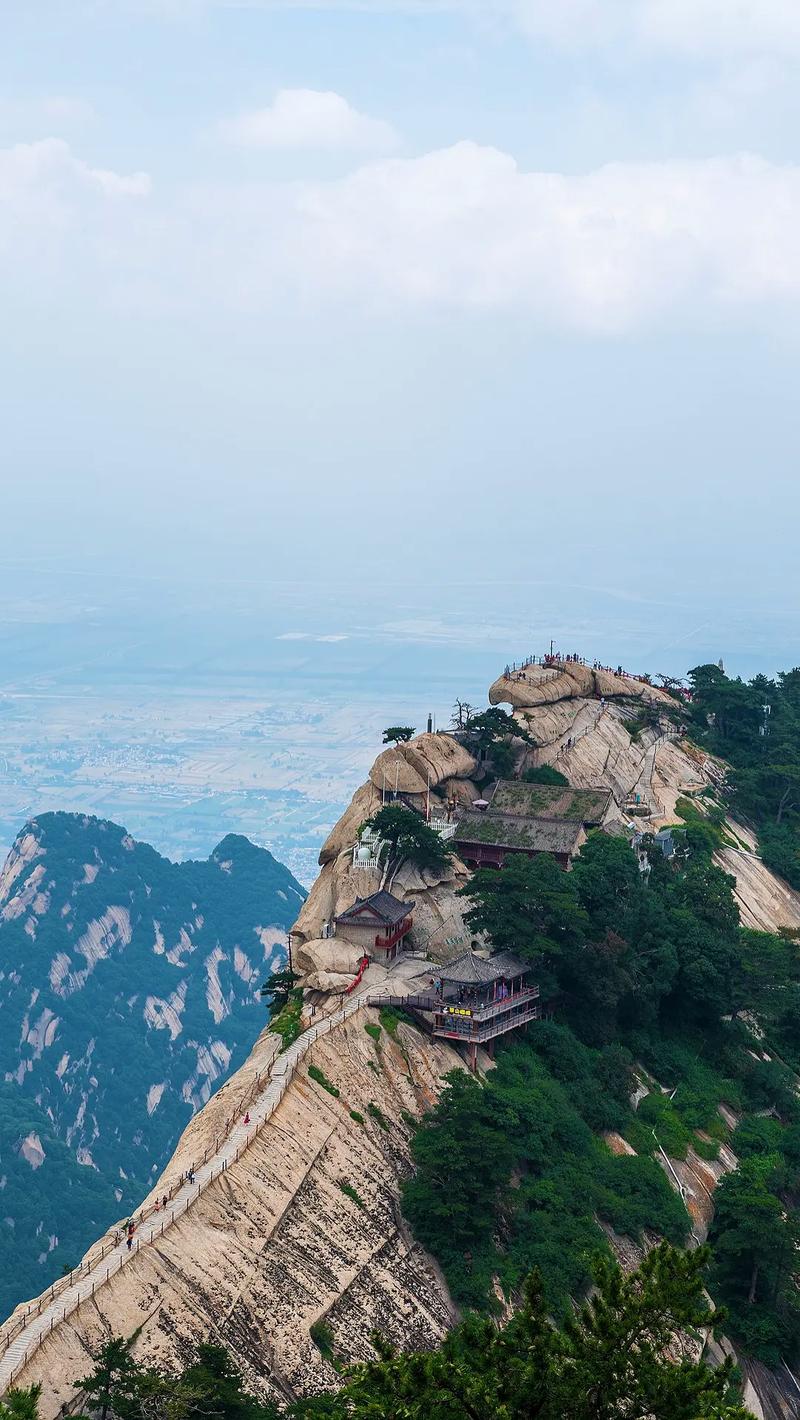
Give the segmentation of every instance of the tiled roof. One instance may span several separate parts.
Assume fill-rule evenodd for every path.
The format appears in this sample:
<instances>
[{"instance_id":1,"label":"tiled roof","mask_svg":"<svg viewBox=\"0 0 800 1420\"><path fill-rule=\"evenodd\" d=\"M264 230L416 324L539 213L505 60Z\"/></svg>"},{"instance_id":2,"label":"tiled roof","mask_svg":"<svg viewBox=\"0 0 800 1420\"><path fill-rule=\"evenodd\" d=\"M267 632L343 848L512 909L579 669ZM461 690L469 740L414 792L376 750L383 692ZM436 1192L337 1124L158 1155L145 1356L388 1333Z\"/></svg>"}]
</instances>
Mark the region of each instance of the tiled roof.
<instances>
[{"instance_id":1,"label":"tiled roof","mask_svg":"<svg viewBox=\"0 0 800 1420\"><path fill-rule=\"evenodd\" d=\"M483 844L522 851L562 854L574 853L582 840L584 830L581 821L562 821L551 819L527 818L495 813L490 809L486 811L466 811L459 820L454 838L455 844L464 843Z\"/></svg>"},{"instance_id":2,"label":"tiled roof","mask_svg":"<svg viewBox=\"0 0 800 1420\"><path fill-rule=\"evenodd\" d=\"M529 970L529 966L507 952L498 954L488 959L480 958L469 949L447 965L434 969L434 975L442 981L454 984L490 984L498 980L517 976Z\"/></svg>"},{"instance_id":3,"label":"tiled roof","mask_svg":"<svg viewBox=\"0 0 800 1420\"><path fill-rule=\"evenodd\" d=\"M336 922L348 922L361 915L362 910L366 907L371 910L380 921L388 925L394 926L408 914L414 906L414 902L404 902L397 899L389 892L381 890L364 899L357 898L354 904L336 917Z\"/></svg>"},{"instance_id":4,"label":"tiled roof","mask_svg":"<svg viewBox=\"0 0 800 1420\"><path fill-rule=\"evenodd\" d=\"M570 786L531 784L515 780L499 780L491 797L491 812L527 818L540 818L583 823L585 825L597 825L602 822L611 800L611 790L606 788L581 789Z\"/></svg>"}]
</instances>

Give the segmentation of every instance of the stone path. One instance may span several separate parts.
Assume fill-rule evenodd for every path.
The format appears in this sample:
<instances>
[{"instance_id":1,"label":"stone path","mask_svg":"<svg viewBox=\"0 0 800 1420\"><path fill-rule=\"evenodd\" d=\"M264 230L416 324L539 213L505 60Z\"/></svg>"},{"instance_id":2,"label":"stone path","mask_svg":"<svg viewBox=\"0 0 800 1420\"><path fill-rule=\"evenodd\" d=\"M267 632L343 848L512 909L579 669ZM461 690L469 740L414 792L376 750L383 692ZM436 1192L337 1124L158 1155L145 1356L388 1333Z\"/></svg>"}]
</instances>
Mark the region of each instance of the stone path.
<instances>
[{"instance_id":1,"label":"stone path","mask_svg":"<svg viewBox=\"0 0 800 1420\"><path fill-rule=\"evenodd\" d=\"M5 1328L7 1339L5 1349L0 1335L0 1397L5 1394L46 1337L78 1307L135 1257L142 1248L150 1245L190 1208L208 1185L238 1159L254 1140L280 1103L298 1064L316 1040L368 1005L379 1004L389 991L372 989L356 995L341 1008L309 1029L274 1061L265 1087L246 1108L250 1121L246 1126L242 1119L232 1127L217 1151L195 1170L193 1184L184 1183L172 1198L166 1210L151 1214L138 1225L130 1252L125 1238L88 1265L74 1282L58 1291L52 1290L50 1302L40 1299L40 1306L18 1330Z\"/></svg>"},{"instance_id":2,"label":"stone path","mask_svg":"<svg viewBox=\"0 0 800 1420\"><path fill-rule=\"evenodd\" d=\"M599 702L588 702L580 707L571 726L561 737L558 752L558 757L563 753L568 753L568 740L573 748L577 743L594 730L605 713L607 706Z\"/></svg>"}]
</instances>

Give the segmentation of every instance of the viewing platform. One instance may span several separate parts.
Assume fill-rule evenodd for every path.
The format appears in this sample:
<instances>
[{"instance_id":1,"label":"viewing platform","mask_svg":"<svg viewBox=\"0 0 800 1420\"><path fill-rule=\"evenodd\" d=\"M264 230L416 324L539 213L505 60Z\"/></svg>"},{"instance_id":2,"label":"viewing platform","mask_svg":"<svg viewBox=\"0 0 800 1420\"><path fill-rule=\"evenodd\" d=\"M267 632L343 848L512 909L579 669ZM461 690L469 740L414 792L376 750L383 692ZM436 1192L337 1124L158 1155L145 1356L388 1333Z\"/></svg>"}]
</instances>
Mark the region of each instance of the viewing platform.
<instances>
[{"instance_id":1,"label":"viewing platform","mask_svg":"<svg viewBox=\"0 0 800 1420\"><path fill-rule=\"evenodd\" d=\"M494 1040L499 1036L526 1026L541 1016L539 985L527 980L531 967L508 953L500 953L487 959L467 950L448 965L439 968L433 979L433 989L429 992L390 999L392 1004L416 1014L432 1035L470 1046L470 1066L475 1071L478 1046L486 1045L493 1054Z\"/></svg>"}]
</instances>

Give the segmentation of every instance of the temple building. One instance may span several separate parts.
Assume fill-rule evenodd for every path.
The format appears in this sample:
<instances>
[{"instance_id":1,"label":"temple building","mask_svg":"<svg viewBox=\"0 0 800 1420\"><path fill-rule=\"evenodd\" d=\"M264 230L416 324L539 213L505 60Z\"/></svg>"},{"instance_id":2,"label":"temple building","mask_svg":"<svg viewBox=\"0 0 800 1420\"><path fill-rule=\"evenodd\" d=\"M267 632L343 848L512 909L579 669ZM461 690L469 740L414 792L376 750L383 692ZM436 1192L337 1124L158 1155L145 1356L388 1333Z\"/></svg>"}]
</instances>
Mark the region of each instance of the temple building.
<instances>
[{"instance_id":1,"label":"temple building","mask_svg":"<svg viewBox=\"0 0 800 1420\"><path fill-rule=\"evenodd\" d=\"M420 1017L433 1035L469 1045L470 1065L475 1071L478 1045L484 1045L493 1055L495 1038L524 1026L540 1017L539 986L528 980L531 970L530 966L506 951L485 959L469 949L447 965L436 968L432 994L397 999L396 1003Z\"/></svg>"},{"instance_id":2,"label":"temple building","mask_svg":"<svg viewBox=\"0 0 800 1420\"><path fill-rule=\"evenodd\" d=\"M501 780L496 785L489 801L479 801L460 815L453 838L458 854L470 868L489 867L501 868L509 854L522 853L529 857L548 852L567 870L585 841L588 829L599 826L606 815L612 797L610 789L577 789L570 786L545 785Z\"/></svg>"},{"instance_id":3,"label":"temple building","mask_svg":"<svg viewBox=\"0 0 800 1420\"><path fill-rule=\"evenodd\" d=\"M354 904L335 918L335 933L356 946L363 948L365 955L382 964L394 960L403 947L406 938L413 926L412 910L414 902L402 902L386 891L381 890L366 898L357 898Z\"/></svg>"}]
</instances>

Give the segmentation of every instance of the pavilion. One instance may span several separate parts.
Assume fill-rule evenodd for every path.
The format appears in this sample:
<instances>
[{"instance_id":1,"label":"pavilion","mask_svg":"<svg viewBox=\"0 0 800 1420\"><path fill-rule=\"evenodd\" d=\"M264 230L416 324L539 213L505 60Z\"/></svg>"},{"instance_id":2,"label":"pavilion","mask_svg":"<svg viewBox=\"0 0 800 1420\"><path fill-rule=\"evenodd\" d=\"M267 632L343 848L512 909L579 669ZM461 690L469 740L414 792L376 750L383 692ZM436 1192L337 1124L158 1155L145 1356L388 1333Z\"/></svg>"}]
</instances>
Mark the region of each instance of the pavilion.
<instances>
[{"instance_id":1,"label":"pavilion","mask_svg":"<svg viewBox=\"0 0 800 1420\"><path fill-rule=\"evenodd\" d=\"M539 986L527 980L533 968L510 953L504 952L485 958L468 949L448 964L434 968L433 994L396 998L396 1003L420 1016L433 1035L470 1046L470 1066L475 1071L478 1045L486 1045L492 1055L496 1037L524 1027L540 1017Z\"/></svg>"}]
</instances>

